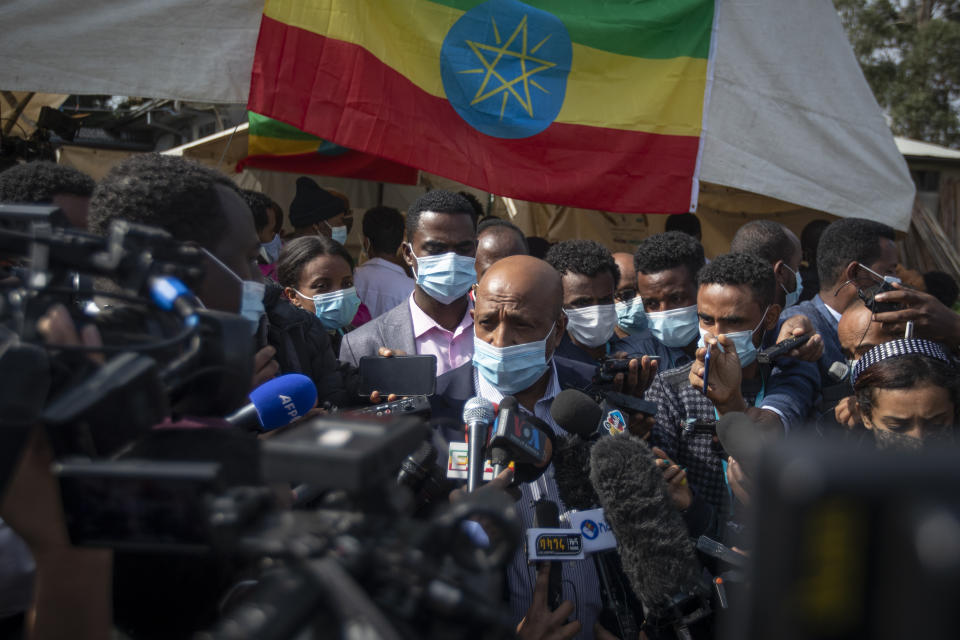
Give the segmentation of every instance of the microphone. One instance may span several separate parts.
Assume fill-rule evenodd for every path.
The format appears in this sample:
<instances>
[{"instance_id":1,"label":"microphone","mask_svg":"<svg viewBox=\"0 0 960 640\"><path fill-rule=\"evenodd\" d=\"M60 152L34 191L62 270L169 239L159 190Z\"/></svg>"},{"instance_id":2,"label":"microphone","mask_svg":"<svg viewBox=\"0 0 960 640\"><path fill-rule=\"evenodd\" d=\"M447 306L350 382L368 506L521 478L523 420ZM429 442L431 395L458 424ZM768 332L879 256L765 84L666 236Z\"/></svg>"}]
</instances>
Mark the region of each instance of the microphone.
<instances>
[{"instance_id":1,"label":"microphone","mask_svg":"<svg viewBox=\"0 0 960 640\"><path fill-rule=\"evenodd\" d=\"M514 462L516 477L519 482L532 482L541 476L551 460L554 449L552 431L548 425L534 416L521 414L517 400L512 396L505 396L501 402L493 428L488 449L490 460L494 468L494 476L498 475L510 462Z\"/></svg>"},{"instance_id":2,"label":"microphone","mask_svg":"<svg viewBox=\"0 0 960 640\"><path fill-rule=\"evenodd\" d=\"M533 522L534 528L551 528L555 529L560 527L559 518L559 508L556 502L546 499L542 499L534 502L534 518ZM550 561L549 578L547 598L547 605L551 611L556 610L562 602L562 566L560 561Z\"/></svg>"},{"instance_id":3,"label":"microphone","mask_svg":"<svg viewBox=\"0 0 960 640\"><path fill-rule=\"evenodd\" d=\"M751 475L757 467L760 451L764 446L779 439L778 434L772 429L768 428L762 423L756 422L744 413L738 412L730 412L721 417L717 424L717 435L726 453L737 461L747 474Z\"/></svg>"},{"instance_id":4,"label":"microphone","mask_svg":"<svg viewBox=\"0 0 960 640\"><path fill-rule=\"evenodd\" d=\"M604 433L611 433L604 425L608 420L608 414L585 393L568 388L557 395L551 407L551 415L556 423L570 434L560 440L553 459L554 477L561 502L569 508L595 517L600 511L592 511L602 503L591 482L584 479L591 474L591 449ZM599 618L603 626L620 638L637 638L641 627L637 621L640 617L635 597L628 587L616 550L609 549L592 555L600 584L601 601L604 605ZM580 526L584 535L589 534Z\"/></svg>"},{"instance_id":5,"label":"microphone","mask_svg":"<svg viewBox=\"0 0 960 640\"><path fill-rule=\"evenodd\" d=\"M285 426L306 414L317 402L317 390L311 379L303 374L287 374L270 380L253 390L249 395L250 403L224 418L234 426L251 430L268 431Z\"/></svg>"},{"instance_id":6,"label":"microphone","mask_svg":"<svg viewBox=\"0 0 960 640\"><path fill-rule=\"evenodd\" d=\"M462 420L466 425L468 436L468 492L472 492L482 483L485 457L484 455L489 435L490 428L495 416L494 406L491 402L479 396L470 399L465 403L462 416Z\"/></svg>"},{"instance_id":7,"label":"microphone","mask_svg":"<svg viewBox=\"0 0 960 640\"><path fill-rule=\"evenodd\" d=\"M603 507L606 518L616 537L624 572L647 613L648 622L672 625L678 631L686 632L684 619L691 622L705 615L700 606L700 616L690 614L690 604L706 593L700 575L702 571L681 516L671 503L663 477L648 446L640 439L628 436L600 439L592 448L590 479Z\"/></svg>"},{"instance_id":8,"label":"microphone","mask_svg":"<svg viewBox=\"0 0 960 640\"><path fill-rule=\"evenodd\" d=\"M609 433L609 429L601 428L611 417L587 395L575 389L567 389L562 391L555 397L550 409L551 416L558 425L570 434L561 438L553 458L554 477L560 497L568 508L579 510L589 510L599 505L600 501L591 484L583 480L590 475L590 451L593 444L603 433Z\"/></svg>"}]
</instances>

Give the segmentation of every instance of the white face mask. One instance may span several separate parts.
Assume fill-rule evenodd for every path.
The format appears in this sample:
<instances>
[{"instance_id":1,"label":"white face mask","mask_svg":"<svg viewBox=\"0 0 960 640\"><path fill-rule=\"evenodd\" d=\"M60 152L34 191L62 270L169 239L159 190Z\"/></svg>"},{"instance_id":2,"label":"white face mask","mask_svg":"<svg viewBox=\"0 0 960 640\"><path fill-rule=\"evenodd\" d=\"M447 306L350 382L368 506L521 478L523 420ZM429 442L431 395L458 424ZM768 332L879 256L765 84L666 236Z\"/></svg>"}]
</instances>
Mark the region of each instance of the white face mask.
<instances>
[{"instance_id":1,"label":"white face mask","mask_svg":"<svg viewBox=\"0 0 960 640\"><path fill-rule=\"evenodd\" d=\"M613 335L618 319L615 304L606 304L574 309L565 309L564 312L568 319L567 330L574 339L581 344L592 348L605 344Z\"/></svg>"}]
</instances>

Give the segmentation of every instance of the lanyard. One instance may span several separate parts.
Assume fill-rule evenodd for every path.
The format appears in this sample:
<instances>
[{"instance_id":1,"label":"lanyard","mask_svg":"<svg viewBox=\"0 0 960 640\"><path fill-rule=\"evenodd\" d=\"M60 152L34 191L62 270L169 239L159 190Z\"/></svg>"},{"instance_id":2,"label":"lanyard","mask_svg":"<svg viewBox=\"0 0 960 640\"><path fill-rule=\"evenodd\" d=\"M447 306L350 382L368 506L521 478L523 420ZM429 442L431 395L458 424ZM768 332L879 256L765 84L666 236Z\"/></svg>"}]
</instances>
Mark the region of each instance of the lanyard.
<instances>
[{"instance_id":1,"label":"lanyard","mask_svg":"<svg viewBox=\"0 0 960 640\"><path fill-rule=\"evenodd\" d=\"M761 375L761 388L756 397L754 403L754 407L760 407L765 397L765 378ZM720 420L718 411L714 406L714 412L716 420L718 421Z\"/></svg>"}]
</instances>

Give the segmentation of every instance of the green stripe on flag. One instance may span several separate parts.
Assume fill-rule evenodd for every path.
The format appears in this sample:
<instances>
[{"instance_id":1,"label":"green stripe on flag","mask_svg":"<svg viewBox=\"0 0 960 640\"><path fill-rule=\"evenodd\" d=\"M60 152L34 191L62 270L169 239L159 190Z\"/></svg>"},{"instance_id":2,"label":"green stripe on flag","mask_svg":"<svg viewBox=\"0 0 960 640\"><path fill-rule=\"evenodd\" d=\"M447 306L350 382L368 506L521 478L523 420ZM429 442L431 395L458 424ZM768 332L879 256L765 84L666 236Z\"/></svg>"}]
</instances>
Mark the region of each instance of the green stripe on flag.
<instances>
[{"instance_id":1,"label":"green stripe on flag","mask_svg":"<svg viewBox=\"0 0 960 640\"><path fill-rule=\"evenodd\" d=\"M583 0L526 0L526 4L551 13L563 21L573 41L597 49L640 58L666 59L684 56L699 58L708 58L714 13L714 0ZM435 3L467 11L485 0L429 0Z\"/></svg>"},{"instance_id":2,"label":"green stripe on flag","mask_svg":"<svg viewBox=\"0 0 960 640\"><path fill-rule=\"evenodd\" d=\"M249 134L258 136L288 140L316 141L320 143L322 139L306 133L292 126L248 110L249 124Z\"/></svg>"}]
</instances>

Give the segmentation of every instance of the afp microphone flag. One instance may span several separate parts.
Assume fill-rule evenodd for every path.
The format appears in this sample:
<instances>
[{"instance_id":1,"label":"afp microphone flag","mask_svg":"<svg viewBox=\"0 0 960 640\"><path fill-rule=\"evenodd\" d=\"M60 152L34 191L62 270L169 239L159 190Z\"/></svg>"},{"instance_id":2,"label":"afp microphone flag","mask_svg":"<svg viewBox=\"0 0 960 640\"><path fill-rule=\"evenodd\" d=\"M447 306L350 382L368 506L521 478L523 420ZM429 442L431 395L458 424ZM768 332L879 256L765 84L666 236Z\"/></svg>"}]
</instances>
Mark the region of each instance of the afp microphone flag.
<instances>
[{"instance_id":1,"label":"afp microphone flag","mask_svg":"<svg viewBox=\"0 0 960 640\"><path fill-rule=\"evenodd\" d=\"M698 158L709 83L715 0L542 0L527 2L506 0L267 0L253 67L249 109L343 146L424 170L502 195L526 200L620 212L678 213L692 210L696 203Z\"/></svg>"}]
</instances>

